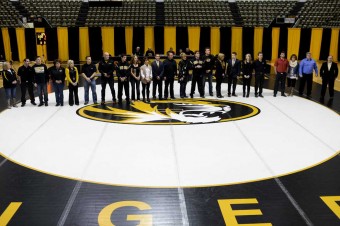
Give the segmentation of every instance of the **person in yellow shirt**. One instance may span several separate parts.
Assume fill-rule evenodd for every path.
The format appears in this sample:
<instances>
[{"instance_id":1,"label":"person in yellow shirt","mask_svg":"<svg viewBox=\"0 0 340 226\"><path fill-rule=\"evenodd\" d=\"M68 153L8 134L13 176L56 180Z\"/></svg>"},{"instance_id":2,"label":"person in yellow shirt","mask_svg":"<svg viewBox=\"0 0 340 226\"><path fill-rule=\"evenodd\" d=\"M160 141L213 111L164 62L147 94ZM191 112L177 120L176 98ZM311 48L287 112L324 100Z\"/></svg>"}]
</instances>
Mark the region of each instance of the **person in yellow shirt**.
<instances>
[{"instance_id":1,"label":"person in yellow shirt","mask_svg":"<svg viewBox=\"0 0 340 226\"><path fill-rule=\"evenodd\" d=\"M74 61L72 60L68 60L67 67L65 70L66 78L68 84L69 92L69 105L71 106L75 105L74 104L78 106L79 104L78 89L79 79L79 75L78 70L74 65Z\"/></svg>"}]
</instances>

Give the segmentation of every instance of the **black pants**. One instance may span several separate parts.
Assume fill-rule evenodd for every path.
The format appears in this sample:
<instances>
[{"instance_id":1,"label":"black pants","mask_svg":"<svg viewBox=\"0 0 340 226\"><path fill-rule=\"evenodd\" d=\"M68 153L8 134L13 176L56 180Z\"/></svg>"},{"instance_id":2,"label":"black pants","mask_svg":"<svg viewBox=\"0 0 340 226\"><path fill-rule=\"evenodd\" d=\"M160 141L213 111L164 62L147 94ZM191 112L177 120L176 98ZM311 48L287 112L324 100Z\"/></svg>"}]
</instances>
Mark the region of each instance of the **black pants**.
<instances>
[{"instance_id":1,"label":"black pants","mask_svg":"<svg viewBox=\"0 0 340 226\"><path fill-rule=\"evenodd\" d=\"M279 89L279 85L280 86L281 92L281 94L284 94L285 90L285 86L286 76L288 74L284 73L277 73L276 76L274 90L274 95L276 95Z\"/></svg>"},{"instance_id":2,"label":"black pants","mask_svg":"<svg viewBox=\"0 0 340 226\"><path fill-rule=\"evenodd\" d=\"M296 83L296 79L292 78L294 79L292 79L288 77L287 78L287 87L291 87L294 88Z\"/></svg>"},{"instance_id":3,"label":"black pants","mask_svg":"<svg viewBox=\"0 0 340 226\"><path fill-rule=\"evenodd\" d=\"M329 95L330 97L334 97L334 88L335 78L323 77L322 78L322 84L321 95L322 99L324 97L326 93L327 86L328 84L329 91Z\"/></svg>"},{"instance_id":4,"label":"black pants","mask_svg":"<svg viewBox=\"0 0 340 226\"><path fill-rule=\"evenodd\" d=\"M145 92L146 94L147 100L149 100L150 86L150 82L145 84L143 82L142 84L142 88L143 102L145 99Z\"/></svg>"},{"instance_id":5,"label":"black pants","mask_svg":"<svg viewBox=\"0 0 340 226\"><path fill-rule=\"evenodd\" d=\"M252 78L251 74L249 78L247 78L243 77L243 94L245 94L249 95L250 91L250 86Z\"/></svg>"},{"instance_id":6,"label":"black pants","mask_svg":"<svg viewBox=\"0 0 340 226\"><path fill-rule=\"evenodd\" d=\"M182 98L186 97L186 89L187 81L183 81L181 82L180 83L180 97Z\"/></svg>"},{"instance_id":7,"label":"black pants","mask_svg":"<svg viewBox=\"0 0 340 226\"><path fill-rule=\"evenodd\" d=\"M156 95L156 90L158 85L158 96L160 100L162 97L162 85L163 83L161 78L160 80L154 79L153 82L153 96L155 99Z\"/></svg>"},{"instance_id":8,"label":"black pants","mask_svg":"<svg viewBox=\"0 0 340 226\"><path fill-rule=\"evenodd\" d=\"M304 87L305 87L305 83L307 83L307 96L310 96L311 95L313 79L313 74L303 74L302 78L300 80L299 95L303 95Z\"/></svg>"},{"instance_id":9,"label":"black pants","mask_svg":"<svg viewBox=\"0 0 340 226\"><path fill-rule=\"evenodd\" d=\"M235 94L237 82L237 77L234 78L233 76L229 75L228 80L228 95L230 95L231 93L231 87L232 89L232 93L234 96Z\"/></svg>"},{"instance_id":10,"label":"black pants","mask_svg":"<svg viewBox=\"0 0 340 226\"><path fill-rule=\"evenodd\" d=\"M221 91L221 85L223 81L223 77L221 76L216 76L215 74L216 80L216 93L217 97L222 96Z\"/></svg>"},{"instance_id":11,"label":"black pants","mask_svg":"<svg viewBox=\"0 0 340 226\"><path fill-rule=\"evenodd\" d=\"M114 81L112 76L109 78L104 77L106 76L102 76L101 79L101 84L102 88L101 93L101 98L102 102L105 102L105 95L106 85L108 84L110 88L112 96L112 100L115 101L116 101L115 91L114 86Z\"/></svg>"},{"instance_id":12,"label":"black pants","mask_svg":"<svg viewBox=\"0 0 340 226\"><path fill-rule=\"evenodd\" d=\"M170 87L170 97L173 98L174 98L174 78L167 78L165 81L165 85L164 96L167 100L168 97L169 91L169 85Z\"/></svg>"},{"instance_id":13,"label":"black pants","mask_svg":"<svg viewBox=\"0 0 340 226\"><path fill-rule=\"evenodd\" d=\"M137 93L137 100L141 100L140 99L140 80L137 80L133 78L131 78L131 93L132 96L131 97L132 100L136 100L135 98L136 96L136 91Z\"/></svg>"},{"instance_id":14,"label":"black pants","mask_svg":"<svg viewBox=\"0 0 340 226\"><path fill-rule=\"evenodd\" d=\"M130 99L129 98L129 82L125 80L124 82L120 81L120 79L118 79L118 101L121 102L122 102L123 89L124 89L126 98L126 100L128 103Z\"/></svg>"},{"instance_id":15,"label":"black pants","mask_svg":"<svg viewBox=\"0 0 340 226\"><path fill-rule=\"evenodd\" d=\"M28 90L29 98L30 96L31 103L34 103L35 101L33 90L33 83L31 82L24 82L24 80L21 84L21 101L22 103L26 103L26 90Z\"/></svg>"},{"instance_id":16,"label":"black pants","mask_svg":"<svg viewBox=\"0 0 340 226\"><path fill-rule=\"evenodd\" d=\"M211 95L212 97L213 93L212 78L212 72L208 72L210 73L205 73L203 77L203 81L202 79L203 83L202 85L203 87L203 92L205 92L205 88L206 80L208 80L209 88L209 95Z\"/></svg>"},{"instance_id":17,"label":"black pants","mask_svg":"<svg viewBox=\"0 0 340 226\"><path fill-rule=\"evenodd\" d=\"M74 86L71 84L70 83L68 87L69 89L69 105L75 105L73 104L79 105L78 89L78 85Z\"/></svg>"},{"instance_id":18,"label":"black pants","mask_svg":"<svg viewBox=\"0 0 340 226\"><path fill-rule=\"evenodd\" d=\"M202 77L204 76L200 75L193 75L192 77L191 90L190 95L193 95L195 91L196 85L197 83L198 91L201 97L205 96L204 95L204 92L202 83L203 83Z\"/></svg>"},{"instance_id":19,"label":"black pants","mask_svg":"<svg viewBox=\"0 0 340 226\"><path fill-rule=\"evenodd\" d=\"M264 77L264 75L262 74L256 74L255 77L255 95L259 95L257 94L261 95L263 91Z\"/></svg>"}]
</instances>

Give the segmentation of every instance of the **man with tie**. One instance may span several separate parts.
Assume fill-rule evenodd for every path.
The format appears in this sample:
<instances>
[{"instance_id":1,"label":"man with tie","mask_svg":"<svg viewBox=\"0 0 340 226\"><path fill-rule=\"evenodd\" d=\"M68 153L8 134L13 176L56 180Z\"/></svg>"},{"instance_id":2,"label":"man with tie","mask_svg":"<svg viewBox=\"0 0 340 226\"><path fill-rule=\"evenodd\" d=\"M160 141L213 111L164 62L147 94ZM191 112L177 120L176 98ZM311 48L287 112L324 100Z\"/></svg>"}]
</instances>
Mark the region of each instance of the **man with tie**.
<instances>
[{"instance_id":1,"label":"man with tie","mask_svg":"<svg viewBox=\"0 0 340 226\"><path fill-rule=\"evenodd\" d=\"M334 97L334 87L335 79L337 78L338 74L338 68L337 64L333 62L333 58L332 56L328 56L327 62L324 62L321 67L320 72L320 76L322 79L322 87L321 91L320 102L323 102L327 87L328 85L330 98L332 100Z\"/></svg>"},{"instance_id":2,"label":"man with tie","mask_svg":"<svg viewBox=\"0 0 340 226\"><path fill-rule=\"evenodd\" d=\"M313 79L313 69L315 72L317 77L318 75L318 69L315 60L314 61L311 57L311 53L309 52L306 53L306 58L301 61L300 64L299 71L299 75L301 79L300 81L299 94L302 97L306 81L307 83L307 97L310 98L311 98L312 85Z\"/></svg>"},{"instance_id":3,"label":"man with tie","mask_svg":"<svg viewBox=\"0 0 340 226\"><path fill-rule=\"evenodd\" d=\"M236 52L232 52L232 57L228 62L227 72L228 76L228 97L232 96L230 95L237 97L236 92L235 94L237 82L237 77L240 73L241 69L241 64L239 60L237 59L236 58L237 54ZM232 93L231 90L231 86L232 88Z\"/></svg>"},{"instance_id":4,"label":"man with tie","mask_svg":"<svg viewBox=\"0 0 340 226\"><path fill-rule=\"evenodd\" d=\"M156 99L156 91L158 85L158 94L159 100L162 100L162 88L164 68L163 62L160 61L160 55L158 54L155 55L155 60L151 65L152 69L153 81L153 99Z\"/></svg>"}]
</instances>

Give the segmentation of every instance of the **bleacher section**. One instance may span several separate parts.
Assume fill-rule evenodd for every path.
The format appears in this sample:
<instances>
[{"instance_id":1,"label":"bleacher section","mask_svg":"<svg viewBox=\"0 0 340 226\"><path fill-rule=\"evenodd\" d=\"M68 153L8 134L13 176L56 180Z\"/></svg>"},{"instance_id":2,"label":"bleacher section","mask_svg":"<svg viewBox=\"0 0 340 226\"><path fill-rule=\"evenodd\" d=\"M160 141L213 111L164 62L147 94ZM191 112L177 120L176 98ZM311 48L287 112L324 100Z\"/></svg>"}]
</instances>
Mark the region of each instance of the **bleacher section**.
<instances>
[{"instance_id":1,"label":"bleacher section","mask_svg":"<svg viewBox=\"0 0 340 226\"><path fill-rule=\"evenodd\" d=\"M290 11L292 10L296 2L297 1L284 1L280 0L272 1L253 1L255 0L249 1L237 1L237 4L240 10L240 13L243 19L243 26L255 26L268 27L276 17L281 16L288 16Z\"/></svg>"},{"instance_id":2,"label":"bleacher section","mask_svg":"<svg viewBox=\"0 0 340 226\"><path fill-rule=\"evenodd\" d=\"M340 27L340 1L336 0L325 0L321 1L317 0L308 0L305 4L300 13L299 27Z\"/></svg>"},{"instance_id":3,"label":"bleacher section","mask_svg":"<svg viewBox=\"0 0 340 226\"><path fill-rule=\"evenodd\" d=\"M12 5L10 1L5 0L1 0L0 3L0 27L17 27L18 25L19 14L15 7Z\"/></svg>"},{"instance_id":4,"label":"bleacher section","mask_svg":"<svg viewBox=\"0 0 340 226\"><path fill-rule=\"evenodd\" d=\"M22 5L28 10L32 16L40 17L40 16L45 18L49 23L52 27L63 26L75 26L82 0L62 0L58 1L54 0L21 0Z\"/></svg>"},{"instance_id":5,"label":"bleacher section","mask_svg":"<svg viewBox=\"0 0 340 226\"><path fill-rule=\"evenodd\" d=\"M124 0L122 6L110 7L106 7L90 6L86 21L85 26L131 26L140 26L155 25L156 21L156 4L155 0Z\"/></svg>"},{"instance_id":6,"label":"bleacher section","mask_svg":"<svg viewBox=\"0 0 340 226\"><path fill-rule=\"evenodd\" d=\"M165 0L165 25L188 26L230 26L234 25L234 21L232 17L230 9L227 1L221 0Z\"/></svg>"}]
</instances>

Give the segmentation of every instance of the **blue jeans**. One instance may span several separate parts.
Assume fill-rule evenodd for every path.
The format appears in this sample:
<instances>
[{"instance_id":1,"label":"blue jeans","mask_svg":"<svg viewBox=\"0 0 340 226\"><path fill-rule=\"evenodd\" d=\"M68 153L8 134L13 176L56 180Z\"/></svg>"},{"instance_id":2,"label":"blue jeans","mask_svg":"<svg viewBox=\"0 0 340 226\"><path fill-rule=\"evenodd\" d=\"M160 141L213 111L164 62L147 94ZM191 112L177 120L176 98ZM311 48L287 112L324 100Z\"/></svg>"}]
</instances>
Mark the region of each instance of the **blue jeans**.
<instances>
[{"instance_id":1,"label":"blue jeans","mask_svg":"<svg viewBox=\"0 0 340 226\"><path fill-rule=\"evenodd\" d=\"M6 97L7 100L11 99L16 98L16 87L12 87L14 88L7 88L5 89Z\"/></svg>"},{"instance_id":2,"label":"blue jeans","mask_svg":"<svg viewBox=\"0 0 340 226\"><path fill-rule=\"evenodd\" d=\"M85 80L84 82L85 98L84 97L85 101L85 102L89 102L89 88L91 87L93 102L97 102L96 86L96 82L93 78L90 83Z\"/></svg>"},{"instance_id":3,"label":"blue jeans","mask_svg":"<svg viewBox=\"0 0 340 226\"><path fill-rule=\"evenodd\" d=\"M47 85L46 83L38 83L37 85L37 89L39 97L40 103L44 103L43 102L47 103L48 101Z\"/></svg>"},{"instance_id":4,"label":"blue jeans","mask_svg":"<svg viewBox=\"0 0 340 226\"><path fill-rule=\"evenodd\" d=\"M209 87L209 94L212 95L213 95L213 91L212 80L212 72L208 72L210 73L205 73L205 74L202 79L203 79L203 93L204 91L203 95L205 92L205 87L206 81L208 81Z\"/></svg>"},{"instance_id":5,"label":"blue jeans","mask_svg":"<svg viewBox=\"0 0 340 226\"><path fill-rule=\"evenodd\" d=\"M59 104L63 104L64 100L63 91L64 87L64 83L59 84L57 83L53 83L53 88L55 93L56 103Z\"/></svg>"}]
</instances>

